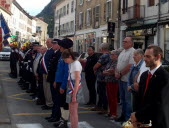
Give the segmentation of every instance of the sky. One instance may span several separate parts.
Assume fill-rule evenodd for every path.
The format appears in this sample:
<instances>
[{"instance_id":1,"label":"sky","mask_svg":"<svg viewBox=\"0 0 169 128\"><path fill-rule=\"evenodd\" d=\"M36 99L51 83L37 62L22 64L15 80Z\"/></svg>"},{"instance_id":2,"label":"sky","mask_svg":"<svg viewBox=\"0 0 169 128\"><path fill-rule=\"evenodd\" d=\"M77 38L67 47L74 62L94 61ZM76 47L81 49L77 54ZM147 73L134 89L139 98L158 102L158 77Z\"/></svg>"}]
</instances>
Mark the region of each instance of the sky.
<instances>
[{"instance_id":1,"label":"sky","mask_svg":"<svg viewBox=\"0 0 169 128\"><path fill-rule=\"evenodd\" d=\"M16 0L20 5L23 9L31 15L34 16L41 12L43 9L51 0Z\"/></svg>"}]
</instances>

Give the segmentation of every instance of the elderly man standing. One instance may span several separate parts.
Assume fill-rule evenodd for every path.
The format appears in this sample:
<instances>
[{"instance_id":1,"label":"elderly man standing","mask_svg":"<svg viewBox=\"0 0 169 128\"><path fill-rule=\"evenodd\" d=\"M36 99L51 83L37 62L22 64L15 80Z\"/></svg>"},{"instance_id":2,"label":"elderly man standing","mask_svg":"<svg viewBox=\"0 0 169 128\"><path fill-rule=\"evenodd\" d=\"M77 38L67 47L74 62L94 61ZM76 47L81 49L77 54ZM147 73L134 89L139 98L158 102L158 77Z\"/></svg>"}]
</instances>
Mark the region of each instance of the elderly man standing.
<instances>
[{"instance_id":1,"label":"elderly man standing","mask_svg":"<svg viewBox=\"0 0 169 128\"><path fill-rule=\"evenodd\" d=\"M47 38L46 44L48 49L44 55L43 55L41 63L41 72L43 75L43 86L46 103L46 105L42 106L42 109L45 110L51 109L53 105L52 97L51 95L50 84L51 83L47 82L48 68L50 61L50 60L52 57L54 53L54 50L52 48L53 45L51 41L53 40L49 38L48 40Z\"/></svg>"},{"instance_id":2,"label":"elderly man standing","mask_svg":"<svg viewBox=\"0 0 169 128\"><path fill-rule=\"evenodd\" d=\"M126 37L123 42L123 47L124 49L120 54L118 58L117 66L117 70L115 75L118 80L119 78L119 87L120 95L120 99L122 103L122 111L121 116L115 121L122 122L128 120L130 116L131 112L131 95L129 91L126 89L128 88L127 85L129 73L131 65L134 64L133 54L135 49L133 47L133 42L131 37Z\"/></svg>"}]
</instances>

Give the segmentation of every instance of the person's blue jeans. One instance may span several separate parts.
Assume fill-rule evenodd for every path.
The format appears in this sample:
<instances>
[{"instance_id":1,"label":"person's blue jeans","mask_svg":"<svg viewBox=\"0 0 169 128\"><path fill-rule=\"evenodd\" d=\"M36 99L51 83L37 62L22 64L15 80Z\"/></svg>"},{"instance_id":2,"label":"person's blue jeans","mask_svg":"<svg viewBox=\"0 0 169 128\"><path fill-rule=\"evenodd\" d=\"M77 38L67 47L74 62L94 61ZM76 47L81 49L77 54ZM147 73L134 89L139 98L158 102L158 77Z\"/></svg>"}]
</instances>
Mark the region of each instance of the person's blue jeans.
<instances>
[{"instance_id":1,"label":"person's blue jeans","mask_svg":"<svg viewBox=\"0 0 169 128\"><path fill-rule=\"evenodd\" d=\"M119 83L119 87L120 97L122 105L122 115L124 115L126 121L127 120L131 117L130 116L132 111L131 102L131 94L127 89L127 82L121 81L120 79Z\"/></svg>"}]
</instances>

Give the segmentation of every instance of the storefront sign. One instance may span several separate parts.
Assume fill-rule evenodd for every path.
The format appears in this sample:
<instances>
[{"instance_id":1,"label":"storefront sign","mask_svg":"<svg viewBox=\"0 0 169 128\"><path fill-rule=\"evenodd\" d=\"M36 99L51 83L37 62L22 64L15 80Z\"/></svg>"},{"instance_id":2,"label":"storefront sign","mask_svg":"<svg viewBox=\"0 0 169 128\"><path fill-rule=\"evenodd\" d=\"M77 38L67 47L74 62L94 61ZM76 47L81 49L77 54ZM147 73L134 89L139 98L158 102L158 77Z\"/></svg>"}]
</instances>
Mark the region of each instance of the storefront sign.
<instances>
[{"instance_id":1,"label":"storefront sign","mask_svg":"<svg viewBox=\"0 0 169 128\"><path fill-rule=\"evenodd\" d=\"M147 29L137 30L131 31L127 31L126 34L128 36L139 36L152 35L154 34L153 28L151 28Z\"/></svg>"}]
</instances>

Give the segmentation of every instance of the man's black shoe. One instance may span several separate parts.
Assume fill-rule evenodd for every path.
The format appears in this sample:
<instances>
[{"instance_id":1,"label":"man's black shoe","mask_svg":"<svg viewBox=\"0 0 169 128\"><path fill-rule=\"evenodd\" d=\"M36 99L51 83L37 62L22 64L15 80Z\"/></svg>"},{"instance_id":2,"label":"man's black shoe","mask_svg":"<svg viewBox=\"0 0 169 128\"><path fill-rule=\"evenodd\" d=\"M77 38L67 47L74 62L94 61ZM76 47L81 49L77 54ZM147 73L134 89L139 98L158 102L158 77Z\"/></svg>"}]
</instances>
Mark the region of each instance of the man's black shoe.
<instances>
[{"instance_id":1,"label":"man's black shoe","mask_svg":"<svg viewBox=\"0 0 169 128\"><path fill-rule=\"evenodd\" d=\"M48 120L52 118L51 116L49 117L45 117L46 120Z\"/></svg>"},{"instance_id":2,"label":"man's black shoe","mask_svg":"<svg viewBox=\"0 0 169 128\"><path fill-rule=\"evenodd\" d=\"M91 105L91 103L89 102L84 105Z\"/></svg>"},{"instance_id":3,"label":"man's black shoe","mask_svg":"<svg viewBox=\"0 0 169 128\"><path fill-rule=\"evenodd\" d=\"M122 122L126 121L124 116L122 115L118 118L114 120L117 122Z\"/></svg>"},{"instance_id":4,"label":"man's black shoe","mask_svg":"<svg viewBox=\"0 0 169 128\"><path fill-rule=\"evenodd\" d=\"M62 121L57 128L68 128L67 123L67 121Z\"/></svg>"},{"instance_id":5,"label":"man's black shoe","mask_svg":"<svg viewBox=\"0 0 169 128\"><path fill-rule=\"evenodd\" d=\"M53 108L51 107L50 107L46 105L41 107L43 111L44 110L49 110Z\"/></svg>"},{"instance_id":6,"label":"man's black shoe","mask_svg":"<svg viewBox=\"0 0 169 128\"><path fill-rule=\"evenodd\" d=\"M33 91L29 90L25 91L28 93L33 93Z\"/></svg>"},{"instance_id":7,"label":"man's black shoe","mask_svg":"<svg viewBox=\"0 0 169 128\"><path fill-rule=\"evenodd\" d=\"M48 119L48 122L54 122L59 121L59 120L55 118L50 118L52 119Z\"/></svg>"},{"instance_id":8,"label":"man's black shoe","mask_svg":"<svg viewBox=\"0 0 169 128\"><path fill-rule=\"evenodd\" d=\"M37 100L36 103L36 105L45 105L45 102L40 101L42 100Z\"/></svg>"}]
</instances>

